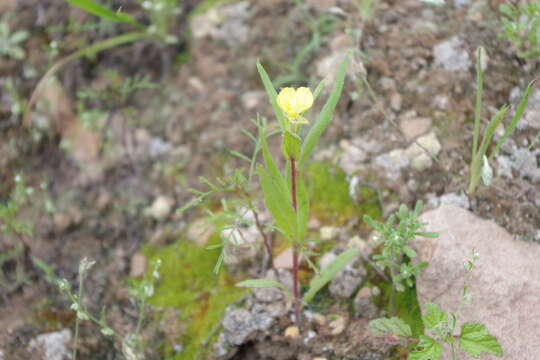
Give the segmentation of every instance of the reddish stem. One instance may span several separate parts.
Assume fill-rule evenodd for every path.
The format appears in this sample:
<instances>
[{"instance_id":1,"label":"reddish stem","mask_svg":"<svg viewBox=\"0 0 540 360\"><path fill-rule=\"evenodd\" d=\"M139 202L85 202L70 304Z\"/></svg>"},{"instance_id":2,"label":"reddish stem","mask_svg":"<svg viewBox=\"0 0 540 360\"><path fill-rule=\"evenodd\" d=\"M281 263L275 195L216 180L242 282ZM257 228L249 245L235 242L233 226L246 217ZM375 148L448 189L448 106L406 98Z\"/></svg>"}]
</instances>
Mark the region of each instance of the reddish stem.
<instances>
[{"instance_id":1,"label":"reddish stem","mask_svg":"<svg viewBox=\"0 0 540 360\"><path fill-rule=\"evenodd\" d=\"M298 326L300 322L300 302L299 279L298 273L299 269L299 258L298 243L293 244L293 252L292 256L293 264L292 270L293 276L293 294L295 298L295 321ZM295 159L291 157L290 159L291 165L291 189L292 205L295 212L297 212L297 193L296 178L297 176Z\"/></svg>"}]
</instances>

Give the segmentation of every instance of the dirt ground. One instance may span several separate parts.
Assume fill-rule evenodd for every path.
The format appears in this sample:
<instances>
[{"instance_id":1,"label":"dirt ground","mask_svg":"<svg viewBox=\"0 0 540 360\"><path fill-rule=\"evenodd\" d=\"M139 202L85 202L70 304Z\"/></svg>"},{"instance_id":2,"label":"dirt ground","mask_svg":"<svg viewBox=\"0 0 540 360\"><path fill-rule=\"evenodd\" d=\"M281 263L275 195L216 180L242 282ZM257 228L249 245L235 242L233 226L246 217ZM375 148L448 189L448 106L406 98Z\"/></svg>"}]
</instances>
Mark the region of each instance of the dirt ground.
<instances>
[{"instance_id":1,"label":"dirt ground","mask_svg":"<svg viewBox=\"0 0 540 360\"><path fill-rule=\"evenodd\" d=\"M185 0L171 30L181 38L178 44L165 46L154 41L144 40L102 52L95 57L73 61L58 73L58 82L49 84L41 102L24 125L21 116L9 112L14 99L3 90L0 99L0 199L7 201L17 173L25 174L26 184L35 189L18 216L34 224L34 236L14 237L0 234L0 250L5 254L22 240L25 250L16 258L0 263L1 271L14 286L7 291L0 287L0 359L29 359L28 343L40 334L73 327L75 316L68 299L46 280L45 274L32 263L32 256L54 266L55 273L76 287L78 266L83 256L98 260L97 270L89 273L85 301L96 309L108 306L110 323L125 334L136 326L136 315L128 293L129 278L139 271L133 259L148 244L162 248L186 233L191 222L202 215L196 211L178 214L173 210L190 200L189 186L200 187L199 175L216 176L241 163L229 151L249 153L252 145L241 129L255 130L251 121L257 113L273 119L254 64L259 58L273 78L292 79L292 85L314 85L333 70L325 64L349 50L353 60L336 114L315 156L331 158L350 175L369 182L380 191L385 216L401 203L412 205L418 200L430 201L450 192L466 200L476 215L495 220L521 241L540 241L539 144L526 151L539 132L537 119L522 121L500 154L511 161L515 152L524 154L528 169L509 166L504 176L501 163L494 164L495 174L492 186L481 186L475 195L466 195L471 148L475 89L475 49L483 45L489 55L485 77L483 125L503 103L514 105L529 80L539 76L538 62L518 59L507 41L498 37L498 1L458 1L438 8L415 0L377 0L372 14L363 14L354 0L309 0L297 2L278 0L232 2L193 16L198 2ZM0 6L0 11L10 14L10 28L30 31L24 62L0 57L0 82L12 81L21 99L28 99L39 78L54 61L81 46L124 32L124 25L74 30L72 18L82 24L96 19L59 0L22 0ZM405 358L387 349L375 355L379 345L365 334L367 320L335 304L333 311L349 318L347 329L339 337L324 336L309 345L295 343L282 336L290 321L285 317L266 334L260 334L227 356L236 359L308 359L331 342L336 359L364 359ZM419 170L411 166L393 168L376 160L379 156L411 145L417 128L428 122L424 133L433 132L442 147L428 166ZM122 359L118 344L101 335L97 326L82 323L80 359ZM140 90L126 98L81 98L80 92L92 89L105 95L116 79L145 75L159 86ZM434 47L457 36L461 53L467 55L463 68L449 70L437 62ZM145 330L150 348L147 359L166 358L157 346L164 331L149 323ZM112 1L112 7L143 17L135 1ZM346 159L352 148L371 144L364 159ZM296 69L286 69L314 38L318 39ZM51 57L50 42L59 43L59 55ZM17 267L22 266L27 281L18 282ZM362 229L355 223L346 229L351 236ZM157 198L166 206L162 215L155 209ZM350 173L347 161L361 164ZM93 117L94 108L101 112Z\"/></svg>"}]
</instances>

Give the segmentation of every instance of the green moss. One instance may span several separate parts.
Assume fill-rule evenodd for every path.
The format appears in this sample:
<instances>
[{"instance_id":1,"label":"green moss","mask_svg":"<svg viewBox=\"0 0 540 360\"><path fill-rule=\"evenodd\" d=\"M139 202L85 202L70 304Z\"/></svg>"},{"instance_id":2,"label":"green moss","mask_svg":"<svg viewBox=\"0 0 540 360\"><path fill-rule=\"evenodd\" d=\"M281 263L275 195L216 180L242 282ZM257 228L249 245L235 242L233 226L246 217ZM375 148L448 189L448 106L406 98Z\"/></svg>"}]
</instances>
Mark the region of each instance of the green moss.
<instances>
[{"instance_id":1,"label":"green moss","mask_svg":"<svg viewBox=\"0 0 540 360\"><path fill-rule=\"evenodd\" d=\"M223 269L219 275L215 275L212 270L219 256L219 250L207 250L186 240L179 240L175 243L162 249L148 247L143 251L149 260L161 259L160 280L155 289L155 295L149 300L150 304L160 307L173 307L179 309L181 314L178 320L183 324L186 330L179 342L183 347L183 351L169 358L177 360L192 360L201 357L208 348L208 344L215 340L215 327L220 321L227 305L245 293L245 289L241 289L234 286L235 281ZM215 244L218 240L217 236L213 236L209 242Z\"/></svg>"},{"instance_id":2,"label":"green moss","mask_svg":"<svg viewBox=\"0 0 540 360\"><path fill-rule=\"evenodd\" d=\"M321 221L335 225L341 225L351 218L362 218L365 213L374 218L380 218L381 212L376 192L368 186L359 186L357 190L359 193L359 198L363 202L356 202L349 194L349 183L343 170L328 162L313 162L307 168L307 176L309 189L311 196L311 208L314 215Z\"/></svg>"}]
</instances>

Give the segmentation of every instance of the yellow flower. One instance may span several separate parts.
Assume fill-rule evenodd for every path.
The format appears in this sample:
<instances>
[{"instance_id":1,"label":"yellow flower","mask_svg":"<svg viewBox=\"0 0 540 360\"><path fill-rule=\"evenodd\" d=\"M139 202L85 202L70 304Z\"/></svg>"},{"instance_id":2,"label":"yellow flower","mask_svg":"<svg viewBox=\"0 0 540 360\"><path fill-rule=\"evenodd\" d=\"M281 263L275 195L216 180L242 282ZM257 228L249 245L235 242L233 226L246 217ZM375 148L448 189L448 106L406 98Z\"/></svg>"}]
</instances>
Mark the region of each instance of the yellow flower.
<instances>
[{"instance_id":1,"label":"yellow flower","mask_svg":"<svg viewBox=\"0 0 540 360\"><path fill-rule=\"evenodd\" d=\"M310 89L306 87L301 87L297 89L289 87L281 89L281 90L277 97L277 102L279 106L290 120L297 120L297 122L308 122L301 117L299 119L300 114L308 110L313 104L313 95Z\"/></svg>"}]
</instances>

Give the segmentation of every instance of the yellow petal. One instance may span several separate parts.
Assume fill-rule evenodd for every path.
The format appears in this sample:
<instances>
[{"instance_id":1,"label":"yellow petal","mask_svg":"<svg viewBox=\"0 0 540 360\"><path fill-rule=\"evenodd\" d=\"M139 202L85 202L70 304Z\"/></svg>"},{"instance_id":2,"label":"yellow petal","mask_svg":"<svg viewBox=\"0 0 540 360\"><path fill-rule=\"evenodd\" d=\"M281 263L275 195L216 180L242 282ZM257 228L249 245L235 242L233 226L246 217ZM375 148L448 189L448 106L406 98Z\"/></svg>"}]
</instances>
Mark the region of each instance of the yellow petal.
<instances>
[{"instance_id":1,"label":"yellow petal","mask_svg":"<svg viewBox=\"0 0 540 360\"><path fill-rule=\"evenodd\" d=\"M313 95L310 89L306 87L301 87L296 90L297 107L298 113L302 113L308 110L313 104Z\"/></svg>"}]
</instances>

